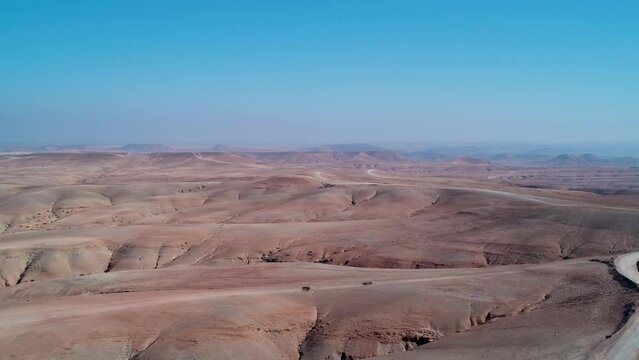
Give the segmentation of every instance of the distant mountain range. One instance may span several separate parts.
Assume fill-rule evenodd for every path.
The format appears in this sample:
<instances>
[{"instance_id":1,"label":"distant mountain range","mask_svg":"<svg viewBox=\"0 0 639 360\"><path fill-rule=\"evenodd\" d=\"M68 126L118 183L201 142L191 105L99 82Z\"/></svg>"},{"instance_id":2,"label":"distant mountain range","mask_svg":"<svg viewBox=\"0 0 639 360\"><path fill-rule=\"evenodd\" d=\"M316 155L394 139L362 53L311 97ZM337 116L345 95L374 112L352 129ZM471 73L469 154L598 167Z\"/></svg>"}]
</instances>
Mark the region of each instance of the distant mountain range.
<instances>
[{"instance_id":1,"label":"distant mountain range","mask_svg":"<svg viewBox=\"0 0 639 360\"><path fill-rule=\"evenodd\" d=\"M317 147L313 147L308 150L315 151L324 151L356 153L363 152L383 151L387 151L388 149L378 146L365 143L357 143L353 144L340 144L326 145Z\"/></svg>"},{"instance_id":2,"label":"distant mountain range","mask_svg":"<svg viewBox=\"0 0 639 360\"><path fill-rule=\"evenodd\" d=\"M263 157L277 159L276 162L327 163L353 161L359 164L367 164L379 161L390 162L424 161L435 163L453 163L457 165L491 165L532 167L607 167L614 166L639 168L639 157L632 147L626 147L629 156L622 156L620 150L602 148L600 153L585 152L580 155L575 155L579 149L564 149L564 153L555 148L531 148L495 146L446 146L442 147L402 149L392 146L386 147L365 143L354 143L311 146L279 145L175 145L153 144L98 145L0 145L0 153L9 154L50 153L81 153L94 152L146 154L153 153L264 153Z\"/></svg>"},{"instance_id":3,"label":"distant mountain range","mask_svg":"<svg viewBox=\"0 0 639 360\"><path fill-rule=\"evenodd\" d=\"M629 157L621 157L601 158L593 154L583 154L579 155L569 154L560 154L547 161L546 164L553 166L639 166L639 158Z\"/></svg>"},{"instance_id":4,"label":"distant mountain range","mask_svg":"<svg viewBox=\"0 0 639 360\"><path fill-rule=\"evenodd\" d=\"M171 147L166 145L158 144L127 144L120 147L120 150L125 152L142 153L149 153L166 152L171 151Z\"/></svg>"}]
</instances>

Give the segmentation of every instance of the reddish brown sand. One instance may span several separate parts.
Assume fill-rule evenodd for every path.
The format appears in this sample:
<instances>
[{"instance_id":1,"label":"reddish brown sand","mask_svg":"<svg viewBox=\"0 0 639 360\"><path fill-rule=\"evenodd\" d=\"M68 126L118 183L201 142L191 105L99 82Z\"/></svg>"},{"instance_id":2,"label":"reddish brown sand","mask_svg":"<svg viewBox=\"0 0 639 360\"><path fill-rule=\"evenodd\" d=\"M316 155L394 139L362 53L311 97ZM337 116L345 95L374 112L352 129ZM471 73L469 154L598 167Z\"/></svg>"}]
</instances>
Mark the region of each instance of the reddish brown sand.
<instances>
[{"instance_id":1,"label":"reddish brown sand","mask_svg":"<svg viewBox=\"0 0 639 360\"><path fill-rule=\"evenodd\" d=\"M611 261L616 255L639 250L639 195L618 190L620 183L579 171L579 181L598 191L575 190L570 177L545 176L550 169L528 169L538 175L536 187L517 186L514 170L465 161L435 166L383 153L272 153L50 154L0 157L0 287L0 358L31 359L53 358L76 359L356 359L383 356L401 359L576 359L594 356L609 345L630 316L637 296L636 289L617 275ZM639 183L625 171L621 182Z\"/></svg>"}]
</instances>

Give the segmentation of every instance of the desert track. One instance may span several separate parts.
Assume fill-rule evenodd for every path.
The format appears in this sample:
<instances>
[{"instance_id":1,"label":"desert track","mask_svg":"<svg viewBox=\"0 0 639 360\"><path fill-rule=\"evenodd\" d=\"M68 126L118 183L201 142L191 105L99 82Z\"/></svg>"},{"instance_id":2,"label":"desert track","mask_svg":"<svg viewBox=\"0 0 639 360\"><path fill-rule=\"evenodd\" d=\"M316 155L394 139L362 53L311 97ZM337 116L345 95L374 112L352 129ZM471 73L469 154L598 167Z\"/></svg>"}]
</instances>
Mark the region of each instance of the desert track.
<instances>
[{"instance_id":1,"label":"desert track","mask_svg":"<svg viewBox=\"0 0 639 360\"><path fill-rule=\"evenodd\" d=\"M507 197L514 199L532 202L559 207L578 207L583 206L593 208L634 212L639 212L639 208L608 206L600 204L572 201L518 193L499 190L469 187L447 186L432 184L391 183L387 182L365 182L345 180L327 178L323 173L317 171L315 174L316 178L322 181L329 181L344 185L375 185L398 186L427 188L445 190L454 190L476 192L490 194ZM375 169L370 169L365 172L372 177L383 179L392 179L395 177L387 177L376 174Z\"/></svg>"},{"instance_id":2,"label":"desert track","mask_svg":"<svg viewBox=\"0 0 639 360\"><path fill-rule=\"evenodd\" d=\"M635 311L622 329L615 337L611 346L605 350L603 354L596 357L597 359L616 360L639 359L639 312ZM615 266L617 272L639 287L639 273L638 269L639 257L639 252L634 252L617 257L614 262Z\"/></svg>"}]
</instances>

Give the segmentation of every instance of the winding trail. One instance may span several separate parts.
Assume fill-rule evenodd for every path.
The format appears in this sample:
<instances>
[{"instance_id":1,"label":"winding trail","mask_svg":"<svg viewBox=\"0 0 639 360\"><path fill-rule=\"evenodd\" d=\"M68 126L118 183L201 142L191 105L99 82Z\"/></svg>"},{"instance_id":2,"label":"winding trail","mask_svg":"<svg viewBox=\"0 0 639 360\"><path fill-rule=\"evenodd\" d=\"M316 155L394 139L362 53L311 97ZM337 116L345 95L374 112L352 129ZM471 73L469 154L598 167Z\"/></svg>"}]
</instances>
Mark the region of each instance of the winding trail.
<instances>
[{"instance_id":1,"label":"winding trail","mask_svg":"<svg viewBox=\"0 0 639 360\"><path fill-rule=\"evenodd\" d=\"M639 208L620 207L598 204L558 199L547 197L517 193L513 192L480 188L465 187L447 186L428 184L412 184L400 183L347 181L336 179L329 179L322 173L316 170L315 177L320 180L337 184L350 185L375 185L398 186L416 187L447 190L454 190L476 192L491 194L501 196L532 202L559 207L584 207L633 212L639 212ZM366 171L369 176L380 179L387 179L391 180L396 178L377 174L375 169L370 169Z\"/></svg>"},{"instance_id":2,"label":"winding trail","mask_svg":"<svg viewBox=\"0 0 639 360\"><path fill-rule=\"evenodd\" d=\"M487 179L499 179L499 178L512 176L515 172L516 171L512 170L507 174L495 175L487 177Z\"/></svg>"},{"instance_id":3,"label":"winding trail","mask_svg":"<svg viewBox=\"0 0 639 360\"><path fill-rule=\"evenodd\" d=\"M207 158L203 157L201 153L197 152L192 152L191 154L197 159L202 161L220 164L231 165L237 165L254 168L267 168L267 166L251 163L238 162L226 161L217 159Z\"/></svg>"},{"instance_id":4,"label":"winding trail","mask_svg":"<svg viewBox=\"0 0 639 360\"><path fill-rule=\"evenodd\" d=\"M636 311L626 323L622 329L613 337L611 345L600 354L593 358L597 359L616 360L622 360L639 359L639 312ZM639 261L639 252L633 252L618 257L614 260L616 271L623 276L634 283L639 286L639 271L637 266Z\"/></svg>"}]
</instances>

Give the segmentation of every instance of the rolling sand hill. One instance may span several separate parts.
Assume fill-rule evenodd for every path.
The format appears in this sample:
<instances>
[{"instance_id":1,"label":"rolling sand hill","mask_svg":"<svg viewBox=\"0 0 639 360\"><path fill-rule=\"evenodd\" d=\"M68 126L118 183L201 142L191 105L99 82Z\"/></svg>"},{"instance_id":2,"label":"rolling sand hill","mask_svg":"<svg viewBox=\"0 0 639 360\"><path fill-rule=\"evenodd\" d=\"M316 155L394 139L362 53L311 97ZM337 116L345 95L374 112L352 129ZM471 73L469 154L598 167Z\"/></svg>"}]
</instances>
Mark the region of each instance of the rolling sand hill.
<instances>
[{"instance_id":1,"label":"rolling sand hill","mask_svg":"<svg viewBox=\"0 0 639 360\"><path fill-rule=\"evenodd\" d=\"M573 182L567 171L562 183L546 168L517 169L469 159L434 164L411 160L383 150L344 152L322 151L241 153L201 152L133 154L119 153L0 155L0 329L0 347L5 358L186 359L360 359L364 358L433 359L576 359L596 356L613 343L634 309L637 289L616 273L611 259L639 249L639 195L614 190L639 184L639 173L622 173L625 186L585 169ZM532 186L519 176L529 176L538 181ZM592 188L573 189L579 180Z\"/></svg>"}]
</instances>

